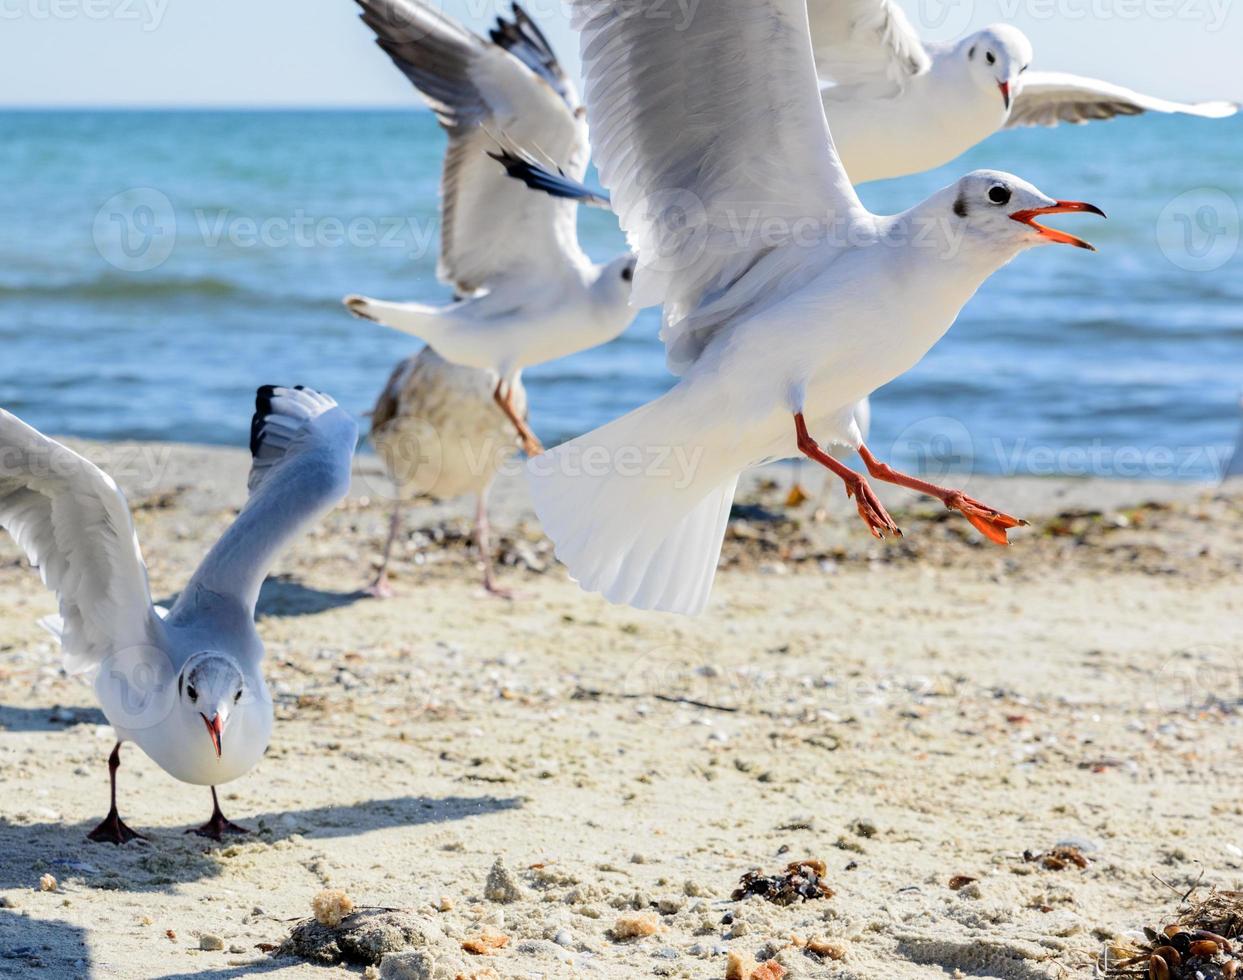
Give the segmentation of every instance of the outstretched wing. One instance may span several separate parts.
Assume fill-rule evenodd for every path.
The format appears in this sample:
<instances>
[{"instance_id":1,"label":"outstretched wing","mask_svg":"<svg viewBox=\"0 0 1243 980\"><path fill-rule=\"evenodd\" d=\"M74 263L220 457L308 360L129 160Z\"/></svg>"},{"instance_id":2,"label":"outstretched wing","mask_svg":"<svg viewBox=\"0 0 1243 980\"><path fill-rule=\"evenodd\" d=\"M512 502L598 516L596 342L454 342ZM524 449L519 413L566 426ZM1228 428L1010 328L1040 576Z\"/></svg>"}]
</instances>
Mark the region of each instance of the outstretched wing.
<instances>
[{"instance_id":1,"label":"outstretched wing","mask_svg":"<svg viewBox=\"0 0 1243 980\"><path fill-rule=\"evenodd\" d=\"M441 243L438 275L465 296L492 286L498 278L547 275L563 270L566 261L584 261L577 242L575 203L528 192L507 177L486 154L497 147L496 136L536 152L579 180L585 172L588 158L586 125L574 91L544 37L523 10L515 5L512 19L499 18L488 42L419 0L357 0L380 45L433 108L450 138L441 179L442 210Z\"/></svg>"},{"instance_id":2,"label":"outstretched wing","mask_svg":"<svg viewBox=\"0 0 1243 980\"><path fill-rule=\"evenodd\" d=\"M0 525L8 531L40 573L45 584L57 594L62 622L60 633L67 671L80 672L95 668L112 653L156 642L163 632L151 601L147 574L126 501L114 480L85 458L45 436L6 411L0 410Z\"/></svg>"},{"instance_id":3,"label":"outstretched wing","mask_svg":"<svg viewBox=\"0 0 1243 980\"><path fill-rule=\"evenodd\" d=\"M203 594L234 599L252 616L262 582L277 556L310 525L343 499L349 491L351 464L358 434L356 422L331 398L310 389L264 386L257 391L251 438L252 466L248 482L249 499L236 520L209 552L176 604L170 617L175 621L209 599Z\"/></svg>"},{"instance_id":4,"label":"outstretched wing","mask_svg":"<svg viewBox=\"0 0 1243 980\"><path fill-rule=\"evenodd\" d=\"M833 147L818 90L804 0L725 0L693 7L686 21L671 25L665 0L631 0L624 4L573 0L573 24L581 33L586 99L594 151L602 179L639 263L631 299L633 306L664 304L665 338L671 370L683 372L731 316L730 288L773 252L806 255L806 246L843 230L839 223L866 216ZM687 317L709 298L714 303L714 317L690 324ZM749 278L749 287L768 274L763 270Z\"/></svg>"},{"instance_id":5,"label":"outstretched wing","mask_svg":"<svg viewBox=\"0 0 1243 980\"><path fill-rule=\"evenodd\" d=\"M613 209L608 193L592 190L579 181L575 180L560 172L555 173L525 153L512 148L503 148L489 154L504 168L508 176L523 183L529 188L555 197L571 199L579 203L607 210Z\"/></svg>"},{"instance_id":6,"label":"outstretched wing","mask_svg":"<svg viewBox=\"0 0 1243 980\"><path fill-rule=\"evenodd\" d=\"M895 0L809 0L808 9L814 58L819 76L844 91L876 97L898 93L909 79L930 69L931 61L922 41L904 12Z\"/></svg>"},{"instance_id":7,"label":"outstretched wing","mask_svg":"<svg viewBox=\"0 0 1243 980\"><path fill-rule=\"evenodd\" d=\"M1151 97L1111 83L1066 73L1046 72L1030 72L1024 75L1021 87L1014 100L1006 127L1035 125L1054 126L1061 122L1080 123L1148 112L1177 113L1210 118L1221 118L1234 115L1239 107L1232 102L1216 101L1188 104Z\"/></svg>"}]
</instances>

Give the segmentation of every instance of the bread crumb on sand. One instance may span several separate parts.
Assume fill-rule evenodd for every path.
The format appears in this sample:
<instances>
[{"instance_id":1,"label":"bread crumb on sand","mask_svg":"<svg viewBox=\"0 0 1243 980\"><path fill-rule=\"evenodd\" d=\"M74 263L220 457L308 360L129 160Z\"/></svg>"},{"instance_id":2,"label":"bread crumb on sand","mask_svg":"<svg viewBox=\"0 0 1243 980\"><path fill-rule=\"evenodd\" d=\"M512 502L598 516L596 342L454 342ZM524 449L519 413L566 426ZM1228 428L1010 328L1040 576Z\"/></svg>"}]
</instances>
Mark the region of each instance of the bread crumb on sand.
<instances>
[{"instance_id":1,"label":"bread crumb on sand","mask_svg":"<svg viewBox=\"0 0 1243 980\"><path fill-rule=\"evenodd\" d=\"M774 960L769 960L758 964L754 957L747 953L736 951L729 951L725 974L725 980L780 980L786 972L784 968Z\"/></svg>"},{"instance_id":2,"label":"bread crumb on sand","mask_svg":"<svg viewBox=\"0 0 1243 980\"><path fill-rule=\"evenodd\" d=\"M315 920L324 926L335 927L354 910L354 902L344 891L337 889L325 889L316 894L312 900L311 905Z\"/></svg>"},{"instance_id":3,"label":"bread crumb on sand","mask_svg":"<svg viewBox=\"0 0 1243 980\"><path fill-rule=\"evenodd\" d=\"M622 942L652 936L659 932L661 928L660 921L656 914L648 912L633 914L623 914L616 919L611 931L612 937L617 941Z\"/></svg>"}]
</instances>

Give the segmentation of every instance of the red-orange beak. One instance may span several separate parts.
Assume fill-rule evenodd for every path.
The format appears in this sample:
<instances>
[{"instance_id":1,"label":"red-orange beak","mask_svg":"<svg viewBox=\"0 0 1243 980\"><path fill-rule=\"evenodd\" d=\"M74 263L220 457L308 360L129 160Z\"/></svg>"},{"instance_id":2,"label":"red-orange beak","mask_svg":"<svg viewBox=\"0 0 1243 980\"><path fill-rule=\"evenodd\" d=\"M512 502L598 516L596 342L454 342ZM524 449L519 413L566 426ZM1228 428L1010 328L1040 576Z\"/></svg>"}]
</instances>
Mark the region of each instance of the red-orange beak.
<instances>
[{"instance_id":1,"label":"red-orange beak","mask_svg":"<svg viewBox=\"0 0 1243 980\"><path fill-rule=\"evenodd\" d=\"M217 757L220 758L222 754L222 732L223 722L219 714L213 716L210 720L204 715L200 713L213 744Z\"/></svg>"},{"instance_id":2,"label":"red-orange beak","mask_svg":"<svg viewBox=\"0 0 1243 980\"><path fill-rule=\"evenodd\" d=\"M1053 242L1067 244L1094 251L1095 247L1082 239L1065 232L1038 224L1034 219L1038 215L1069 212L1089 212L1106 218L1105 213L1094 205L1077 201L1058 200L1052 205L1046 207L1016 211L1008 215L1011 219L1031 226L1043 237Z\"/></svg>"},{"instance_id":3,"label":"red-orange beak","mask_svg":"<svg viewBox=\"0 0 1243 980\"><path fill-rule=\"evenodd\" d=\"M1006 109L1009 109L1011 105L1011 92L1009 82L999 82L998 86L1002 94Z\"/></svg>"}]
</instances>

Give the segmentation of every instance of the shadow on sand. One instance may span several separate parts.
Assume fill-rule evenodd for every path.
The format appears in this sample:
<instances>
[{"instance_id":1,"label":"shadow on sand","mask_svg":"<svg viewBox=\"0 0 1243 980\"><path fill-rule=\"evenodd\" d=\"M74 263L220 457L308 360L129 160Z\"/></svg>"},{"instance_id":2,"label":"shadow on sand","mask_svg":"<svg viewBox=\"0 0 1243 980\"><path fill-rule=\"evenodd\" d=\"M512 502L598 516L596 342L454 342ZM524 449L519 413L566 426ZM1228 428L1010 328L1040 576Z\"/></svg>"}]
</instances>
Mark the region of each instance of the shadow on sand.
<instances>
[{"instance_id":1,"label":"shadow on sand","mask_svg":"<svg viewBox=\"0 0 1243 980\"><path fill-rule=\"evenodd\" d=\"M103 712L95 707L19 707L0 705L0 731L24 732L43 731L61 731L76 724L103 725L108 724Z\"/></svg>"},{"instance_id":2,"label":"shadow on sand","mask_svg":"<svg viewBox=\"0 0 1243 980\"><path fill-rule=\"evenodd\" d=\"M54 980L92 976L90 952L87 946L85 931L70 924L37 918L6 910L0 912L0 978L37 976Z\"/></svg>"},{"instance_id":3,"label":"shadow on sand","mask_svg":"<svg viewBox=\"0 0 1243 980\"><path fill-rule=\"evenodd\" d=\"M88 887L144 892L161 890L171 885L217 877L222 871L221 851L237 843L271 844L297 834L311 840L344 837L388 828L452 822L506 812L522 807L522 799L509 797L438 797L414 796L360 802L355 804L253 814L232 813L228 815L255 832L249 836L231 837L218 844L186 833L190 826L155 830L143 826L138 808L121 814L133 828L150 838L121 846L90 843L84 839L96 822L14 824L0 817L0 888L34 888L40 875L36 869L46 865L60 878L78 877Z\"/></svg>"},{"instance_id":4,"label":"shadow on sand","mask_svg":"<svg viewBox=\"0 0 1243 980\"><path fill-rule=\"evenodd\" d=\"M260 620L266 617L294 617L312 615L351 605L368 597L361 589L350 592L326 591L307 586L287 576L269 577L262 585L256 607L256 619ZM179 597L177 592L166 597L156 600L156 604L171 609Z\"/></svg>"}]
</instances>

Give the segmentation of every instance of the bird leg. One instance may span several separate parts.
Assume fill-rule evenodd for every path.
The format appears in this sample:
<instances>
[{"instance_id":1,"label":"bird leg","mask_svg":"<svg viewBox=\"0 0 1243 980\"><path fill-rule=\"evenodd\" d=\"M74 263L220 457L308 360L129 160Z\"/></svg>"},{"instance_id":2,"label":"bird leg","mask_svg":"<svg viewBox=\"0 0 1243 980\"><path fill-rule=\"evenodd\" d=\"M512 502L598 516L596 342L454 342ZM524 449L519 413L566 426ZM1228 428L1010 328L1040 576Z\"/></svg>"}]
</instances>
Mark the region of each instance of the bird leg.
<instances>
[{"instance_id":1,"label":"bird leg","mask_svg":"<svg viewBox=\"0 0 1243 980\"><path fill-rule=\"evenodd\" d=\"M1011 516L989 507L958 490L944 488L931 483L896 471L887 464L880 462L862 443L857 449L870 474L877 479L905 487L941 500L947 508L961 512L978 531L990 540L1003 546L1008 544L1007 531L1018 526L1027 526L1029 522Z\"/></svg>"},{"instance_id":2,"label":"bird leg","mask_svg":"<svg viewBox=\"0 0 1243 980\"><path fill-rule=\"evenodd\" d=\"M233 823L225 818L219 805L216 788L212 786L211 790L213 802L213 811L209 821L199 827L186 832L217 841L222 840L225 834L238 835L250 834L250 830Z\"/></svg>"},{"instance_id":3,"label":"bird leg","mask_svg":"<svg viewBox=\"0 0 1243 980\"><path fill-rule=\"evenodd\" d=\"M488 594L507 600L513 600L516 596L512 590L500 586L495 582L490 540L490 524L487 512L487 490L486 486L478 495L475 519L475 532L477 545L483 565L483 587Z\"/></svg>"},{"instance_id":4,"label":"bird leg","mask_svg":"<svg viewBox=\"0 0 1243 980\"><path fill-rule=\"evenodd\" d=\"M493 394L494 400L514 426L521 439L524 452L530 457L539 455L544 452L544 448L527 423L518 413L514 407L513 402L512 386L506 387L503 379L498 382Z\"/></svg>"},{"instance_id":5,"label":"bird leg","mask_svg":"<svg viewBox=\"0 0 1243 980\"><path fill-rule=\"evenodd\" d=\"M394 500L394 506L389 523L389 530L383 553L381 565L375 579L367 588L363 590L363 594L376 598L384 599L392 597L394 593L389 582L387 574L392 549L400 530L401 522L401 500Z\"/></svg>"},{"instance_id":6,"label":"bird leg","mask_svg":"<svg viewBox=\"0 0 1243 980\"><path fill-rule=\"evenodd\" d=\"M117 741L108 761L111 789L110 795L111 803L109 813L99 825L87 835L89 840L97 842L104 842L121 845L135 839L147 840L145 836L131 829L120 819L117 807L116 774L120 764L120 751L121 743Z\"/></svg>"},{"instance_id":7,"label":"bird leg","mask_svg":"<svg viewBox=\"0 0 1243 980\"><path fill-rule=\"evenodd\" d=\"M808 433L802 412L794 414L798 448L804 455L827 468L845 482L847 496L855 499L858 512L875 538L883 538L887 533L900 538L901 532L863 476L836 460L822 449Z\"/></svg>"}]
</instances>

